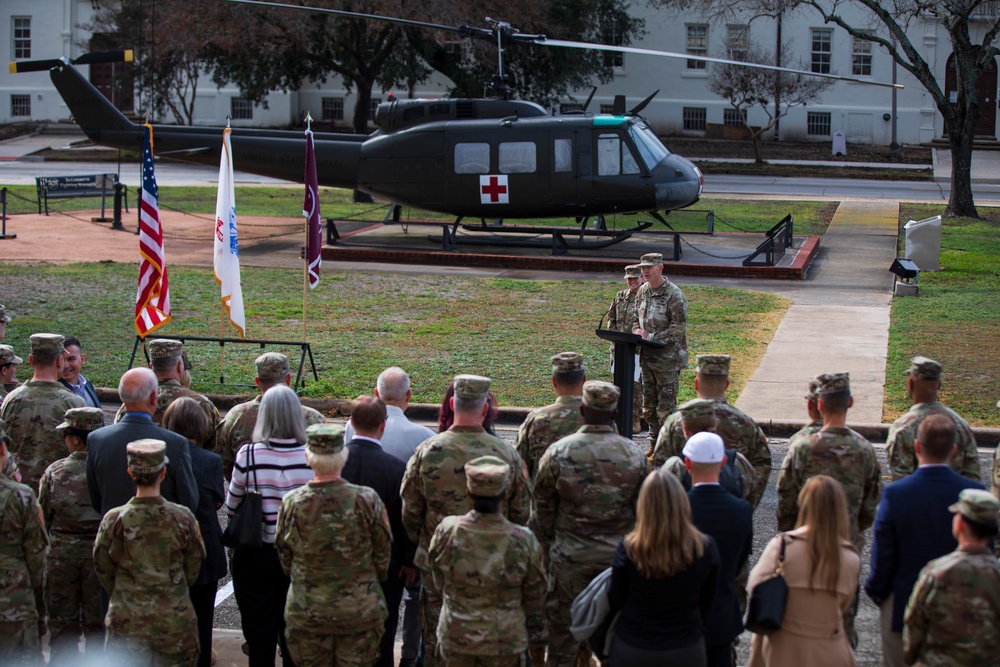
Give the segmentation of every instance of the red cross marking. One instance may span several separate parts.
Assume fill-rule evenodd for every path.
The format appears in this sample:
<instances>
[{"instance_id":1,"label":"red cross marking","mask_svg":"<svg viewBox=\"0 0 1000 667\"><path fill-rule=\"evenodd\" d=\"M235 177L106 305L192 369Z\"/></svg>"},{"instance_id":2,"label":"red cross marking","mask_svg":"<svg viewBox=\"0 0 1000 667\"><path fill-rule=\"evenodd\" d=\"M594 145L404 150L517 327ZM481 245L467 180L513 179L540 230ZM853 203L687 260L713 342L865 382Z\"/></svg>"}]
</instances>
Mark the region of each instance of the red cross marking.
<instances>
[{"instance_id":1,"label":"red cross marking","mask_svg":"<svg viewBox=\"0 0 1000 667\"><path fill-rule=\"evenodd\" d=\"M507 185L500 185L498 177L494 176L489 176L489 185L481 185L481 191L483 195L489 195L491 203L498 203L500 195L507 194Z\"/></svg>"}]
</instances>

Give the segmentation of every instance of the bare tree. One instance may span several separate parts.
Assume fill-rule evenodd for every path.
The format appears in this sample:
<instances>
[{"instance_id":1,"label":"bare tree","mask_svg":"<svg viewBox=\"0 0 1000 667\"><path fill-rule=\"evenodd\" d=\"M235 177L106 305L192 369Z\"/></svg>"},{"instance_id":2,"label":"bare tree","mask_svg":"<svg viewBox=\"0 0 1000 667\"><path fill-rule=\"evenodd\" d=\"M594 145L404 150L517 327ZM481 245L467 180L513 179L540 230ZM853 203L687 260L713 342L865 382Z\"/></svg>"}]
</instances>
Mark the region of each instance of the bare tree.
<instances>
[{"instance_id":1,"label":"bare tree","mask_svg":"<svg viewBox=\"0 0 1000 667\"><path fill-rule=\"evenodd\" d=\"M792 108L804 105L818 98L821 93L832 85L831 80L741 66L737 64L713 64L708 80L709 89L728 100L741 118L752 143L756 164L763 164L760 143L761 136L773 128L778 120L787 115ZM747 41L744 61L763 64L774 64L774 54L753 41ZM748 111L758 107L767 116L767 123L759 126L751 126ZM719 57L730 57L728 52Z\"/></svg>"},{"instance_id":2,"label":"bare tree","mask_svg":"<svg viewBox=\"0 0 1000 667\"><path fill-rule=\"evenodd\" d=\"M972 194L971 163L974 135L979 112L976 83L980 75L993 64L1000 51L997 46L1000 29L1000 7L995 0L743 0L737 4L729 0L650 0L654 5L701 12L705 16L721 20L733 18L735 11L745 15L774 17L801 7L817 12L822 20L840 27L853 37L870 41L882 47L902 67L913 75L928 92L943 118L952 155L951 193L945 216L979 217ZM956 96L951 100L922 49L924 33L923 26L926 21L939 21L949 36L956 76Z\"/></svg>"}]
</instances>

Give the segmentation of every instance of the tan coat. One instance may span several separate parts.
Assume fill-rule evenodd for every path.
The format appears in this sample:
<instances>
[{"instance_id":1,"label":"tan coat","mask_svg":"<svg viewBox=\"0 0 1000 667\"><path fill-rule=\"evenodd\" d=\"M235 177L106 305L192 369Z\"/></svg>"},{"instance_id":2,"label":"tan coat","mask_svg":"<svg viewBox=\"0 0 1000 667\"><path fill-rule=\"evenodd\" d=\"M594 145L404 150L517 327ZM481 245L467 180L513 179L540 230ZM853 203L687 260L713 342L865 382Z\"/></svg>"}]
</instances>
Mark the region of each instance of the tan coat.
<instances>
[{"instance_id":1,"label":"tan coat","mask_svg":"<svg viewBox=\"0 0 1000 667\"><path fill-rule=\"evenodd\" d=\"M851 543L842 541L840 577L835 592L816 585L816 591L809 591L810 560L804 537L806 529L800 528L786 534L784 577L789 589L785 614L781 630L767 636L753 635L748 667L854 667L855 658L843 625L842 616L854 599L860 570L860 557ZM770 541L750 575L747 589L750 593L757 584L771 577L775 569L780 548L780 535Z\"/></svg>"}]
</instances>

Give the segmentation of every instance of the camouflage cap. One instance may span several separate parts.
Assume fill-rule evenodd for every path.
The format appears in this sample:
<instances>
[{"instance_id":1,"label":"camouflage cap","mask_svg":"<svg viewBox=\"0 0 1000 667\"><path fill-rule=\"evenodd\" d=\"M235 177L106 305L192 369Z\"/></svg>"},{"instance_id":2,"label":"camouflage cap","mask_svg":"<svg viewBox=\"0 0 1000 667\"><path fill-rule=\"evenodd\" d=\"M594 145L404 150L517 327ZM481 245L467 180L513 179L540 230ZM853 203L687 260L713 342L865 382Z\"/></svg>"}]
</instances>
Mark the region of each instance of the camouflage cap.
<instances>
[{"instance_id":1,"label":"camouflage cap","mask_svg":"<svg viewBox=\"0 0 1000 667\"><path fill-rule=\"evenodd\" d=\"M722 438L717 434L705 431L692 435L685 444L682 451L682 455L694 463L721 463L725 455L725 448Z\"/></svg>"},{"instance_id":2,"label":"camouflage cap","mask_svg":"<svg viewBox=\"0 0 1000 667\"><path fill-rule=\"evenodd\" d=\"M0 304L0 322L4 323L8 323L12 321L12 319L6 311L5 305Z\"/></svg>"},{"instance_id":3,"label":"camouflage cap","mask_svg":"<svg viewBox=\"0 0 1000 667\"><path fill-rule=\"evenodd\" d=\"M336 454L344 448L344 438L345 430L342 425L330 424L313 424L306 429L307 439L306 448L314 454L323 455Z\"/></svg>"},{"instance_id":4,"label":"camouflage cap","mask_svg":"<svg viewBox=\"0 0 1000 667\"><path fill-rule=\"evenodd\" d=\"M284 379L290 372L290 364L287 356L281 353L275 352L266 352L255 359L256 375L258 379L265 380Z\"/></svg>"},{"instance_id":5,"label":"camouflage cap","mask_svg":"<svg viewBox=\"0 0 1000 667\"><path fill-rule=\"evenodd\" d=\"M641 268L639 264L633 264L625 267L625 277L631 277L636 278L641 277Z\"/></svg>"},{"instance_id":6,"label":"camouflage cap","mask_svg":"<svg viewBox=\"0 0 1000 667\"><path fill-rule=\"evenodd\" d=\"M817 395L831 394L850 390L849 376L849 372L839 372L835 373L829 373L818 375L815 379L817 383Z\"/></svg>"},{"instance_id":7,"label":"camouflage cap","mask_svg":"<svg viewBox=\"0 0 1000 667\"><path fill-rule=\"evenodd\" d=\"M715 375L728 376L729 372L731 355L719 354L703 354L696 357L696 373L704 375Z\"/></svg>"},{"instance_id":8,"label":"camouflage cap","mask_svg":"<svg viewBox=\"0 0 1000 667\"><path fill-rule=\"evenodd\" d=\"M154 339L147 344L147 348L151 359L167 359L181 356L183 349L183 344L181 341L172 339Z\"/></svg>"},{"instance_id":9,"label":"camouflage cap","mask_svg":"<svg viewBox=\"0 0 1000 667\"><path fill-rule=\"evenodd\" d=\"M693 419L710 418L715 416L715 403L712 399L702 398L696 398L687 401L677 408L681 414L682 419Z\"/></svg>"},{"instance_id":10,"label":"camouflage cap","mask_svg":"<svg viewBox=\"0 0 1000 667\"><path fill-rule=\"evenodd\" d=\"M169 460L166 454L166 442L158 439L141 439L127 444L126 450L128 467L134 474L146 474L158 472L165 467Z\"/></svg>"},{"instance_id":11,"label":"camouflage cap","mask_svg":"<svg viewBox=\"0 0 1000 667\"><path fill-rule=\"evenodd\" d=\"M942 372L942 365L936 361L922 356L918 356L911 359L911 364L906 373L920 380L928 380L935 381L939 380Z\"/></svg>"},{"instance_id":12,"label":"camouflage cap","mask_svg":"<svg viewBox=\"0 0 1000 667\"><path fill-rule=\"evenodd\" d=\"M818 397L819 389L819 376L815 376L809 380L808 385L807 393L804 398L808 400L814 400Z\"/></svg>"},{"instance_id":13,"label":"camouflage cap","mask_svg":"<svg viewBox=\"0 0 1000 667\"><path fill-rule=\"evenodd\" d=\"M582 402L586 406L598 410L609 411L616 410L620 394L620 391L618 387L610 383L601 381L587 381L583 386Z\"/></svg>"},{"instance_id":14,"label":"camouflage cap","mask_svg":"<svg viewBox=\"0 0 1000 667\"><path fill-rule=\"evenodd\" d=\"M576 352L563 352L555 355L551 358L553 374L558 373L562 373L575 372L584 370L583 355Z\"/></svg>"},{"instance_id":15,"label":"camouflage cap","mask_svg":"<svg viewBox=\"0 0 1000 667\"><path fill-rule=\"evenodd\" d=\"M454 394L456 398L475 400L487 398L491 382L491 379L483 376L464 374L455 376L453 380L454 384Z\"/></svg>"},{"instance_id":16,"label":"camouflage cap","mask_svg":"<svg viewBox=\"0 0 1000 667\"><path fill-rule=\"evenodd\" d=\"M64 421L56 426L56 429L61 430L69 428L82 431L93 431L103 427L103 410L99 408L87 407L80 408L72 408L66 411L64 417Z\"/></svg>"},{"instance_id":17,"label":"camouflage cap","mask_svg":"<svg viewBox=\"0 0 1000 667\"><path fill-rule=\"evenodd\" d=\"M31 353L35 355L42 354L56 355L61 354L64 350L64 336L59 334L43 333L37 333L30 336Z\"/></svg>"},{"instance_id":18,"label":"camouflage cap","mask_svg":"<svg viewBox=\"0 0 1000 667\"><path fill-rule=\"evenodd\" d=\"M9 364L23 364L23 359L16 355L12 347L8 345L0 345L0 367Z\"/></svg>"},{"instance_id":19,"label":"camouflage cap","mask_svg":"<svg viewBox=\"0 0 1000 667\"><path fill-rule=\"evenodd\" d=\"M510 471L509 465L503 460L495 456L481 456L465 463L464 468L468 490L470 494L483 497L495 497L501 495L507 484Z\"/></svg>"},{"instance_id":20,"label":"camouflage cap","mask_svg":"<svg viewBox=\"0 0 1000 667\"><path fill-rule=\"evenodd\" d=\"M963 489L959 495L959 501L949 506L949 512L958 513L970 520L980 524L989 525L997 523L1000 518L1000 501L990 492L979 489Z\"/></svg>"},{"instance_id":21,"label":"camouflage cap","mask_svg":"<svg viewBox=\"0 0 1000 667\"><path fill-rule=\"evenodd\" d=\"M641 256L638 266L643 267L654 266L663 264L662 253L648 253Z\"/></svg>"}]
</instances>

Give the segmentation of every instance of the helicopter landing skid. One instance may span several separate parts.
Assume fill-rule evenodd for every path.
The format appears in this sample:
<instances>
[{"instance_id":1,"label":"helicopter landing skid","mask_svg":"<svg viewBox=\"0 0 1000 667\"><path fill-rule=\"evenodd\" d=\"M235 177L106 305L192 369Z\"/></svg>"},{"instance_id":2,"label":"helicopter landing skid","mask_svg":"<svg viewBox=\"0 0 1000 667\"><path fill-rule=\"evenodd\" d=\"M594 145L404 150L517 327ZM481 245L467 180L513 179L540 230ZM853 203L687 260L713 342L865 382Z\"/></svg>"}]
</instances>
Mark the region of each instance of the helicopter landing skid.
<instances>
[{"instance_id":1,"label":"helicopter landing skid","mask_svg":"<svg viewBox=\"0 0 1000 667\"><path fill-rule=\"evenodd\" d=\"M633 234L647 229L654 224L649 221L640 221L632 228L619 230L553 227L505 225L491 224L462 224L458 220L454 226L443 226L442 237L427 236L429 241L441 241L443 250L454 250L457 245L488 245L504 247L527 247L540 248L551 247L553 255L566 255L572 250L595 250L609 247L631 238ZM493 235L489 238L464 236L460 237L456 234L459 225L464 231L479 232L488 232ZM529 234L533 236L551 235L551 240L509 238L505 234ZM598 237L591 240L587 237Z\"/></svg>"}]
</instances>

